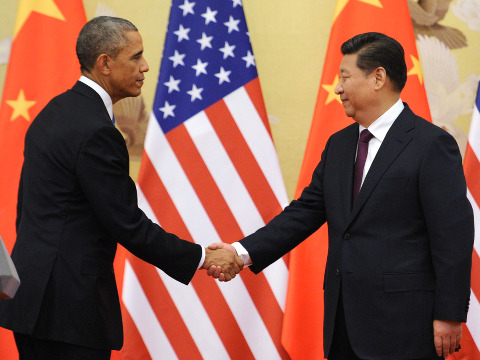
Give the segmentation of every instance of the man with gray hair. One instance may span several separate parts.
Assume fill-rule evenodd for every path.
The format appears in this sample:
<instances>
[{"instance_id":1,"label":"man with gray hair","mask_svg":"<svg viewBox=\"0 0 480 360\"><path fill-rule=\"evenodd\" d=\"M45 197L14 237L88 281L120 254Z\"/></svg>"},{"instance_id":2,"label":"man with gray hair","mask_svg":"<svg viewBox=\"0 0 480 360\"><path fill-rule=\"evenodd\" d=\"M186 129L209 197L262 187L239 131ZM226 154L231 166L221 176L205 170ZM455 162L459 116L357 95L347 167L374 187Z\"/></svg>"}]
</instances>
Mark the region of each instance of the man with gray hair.
<instances>
[{"instance_id":1,"label":"man with gray hair","mask_svg":"<svg viewBox=\"0 0 480 360\"><path fill-rule=\"evenodd\" d=\"M142 259L156 266L178 281L188 285L197 269L219 265L226 277L233 278L243 265L240 259L225 250L214 251L181 239L155 224L138 208L135 184L129 176L129 157L124 139L113 123L113 104L126 97L140 95L145 73L150 69L143 55L142 39L136 27L127 20L110 17L98 17L85 24L79 35L76 48L82 75L73 88L51 100L35 119L26 134L24 160L19 188L17 212L17 239L11 255L22 282L14 299L0 303L0 325L13 331L21 360L38 359L110 359L112 349L120 349L124 343L120 307L113 266L117 242Z\"/></svg>"}]
</instances>

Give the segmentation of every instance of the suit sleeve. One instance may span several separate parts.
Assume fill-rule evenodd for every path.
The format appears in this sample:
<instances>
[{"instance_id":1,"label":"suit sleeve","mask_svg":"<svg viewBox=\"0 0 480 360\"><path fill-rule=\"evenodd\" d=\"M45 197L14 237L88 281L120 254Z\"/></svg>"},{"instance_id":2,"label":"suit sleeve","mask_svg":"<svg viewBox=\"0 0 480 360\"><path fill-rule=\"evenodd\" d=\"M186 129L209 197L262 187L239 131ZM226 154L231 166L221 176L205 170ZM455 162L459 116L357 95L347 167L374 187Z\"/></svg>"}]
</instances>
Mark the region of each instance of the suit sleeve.
<instances>
[{"instance_id":1,"label":"suit sleeve","mask_svg":"<svg viewBox=\"0 0 480 360\"><path fill-rule=\"evenodd\" d=\"M265 268L293 249L317 230L325 223L326 219L323 186L323 177L326 160L326 156L329 143L328 141L320 162L314 171L311 182L303 191L299 199L293 201L278 215L265 226L249 236L240 241L248 253L252 261L250 268L256 274L260 272Z\"/></svg>"},{"instance_id":2,"label":"suit sleeve","mask_svg":"<svg viewBox=\"0 0 480 360\"><path fill-rule=\"evenodd\" d=\"M156 266L173 278L186 284L191 280L198 266L202 252L201 246L181 239L175 235L166 232L161 227L154 223L138 208L136 187L128 172L129 164L129 158L123 137L114 127L105 126L100 128L84 143L77 160L77 178L100 223L107 231L112 238L138 257Z\"/></svg>"},{"instance_id":3,"label":"suit sleeve","mask_svg":"<svg viewBox=\"0 0 480 360\"><path fill-rule=\"evenodd\" d=\"M445 132L435 138L430 145L422 162L419 179L420 199L429 236L432 259L436 281L434 319L466 321L470 294L470 281L474 232L472 207L466 196L466 184L462 164L462 160L455 139Z\"/></svg>"}]
</instances>

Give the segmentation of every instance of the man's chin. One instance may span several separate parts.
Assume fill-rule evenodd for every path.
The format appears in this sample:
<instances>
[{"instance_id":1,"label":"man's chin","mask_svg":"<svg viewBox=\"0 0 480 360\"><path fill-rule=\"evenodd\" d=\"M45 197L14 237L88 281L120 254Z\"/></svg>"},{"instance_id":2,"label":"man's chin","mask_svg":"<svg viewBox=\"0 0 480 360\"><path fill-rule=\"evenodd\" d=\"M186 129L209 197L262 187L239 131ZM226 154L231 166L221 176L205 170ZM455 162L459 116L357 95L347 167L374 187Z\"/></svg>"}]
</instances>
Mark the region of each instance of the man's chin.
<instances>
[{"instance_id":1,"label":"man's chin","mask_svg":"<svg viewBox=\"0 0 480 360\"><path fill-rule=\"evenodd\" d=\"M138 89L138 91L133 92L128 96L133 97L139 97L137 96L141 95L141 89Z\"/></svg>"}]
</instances>

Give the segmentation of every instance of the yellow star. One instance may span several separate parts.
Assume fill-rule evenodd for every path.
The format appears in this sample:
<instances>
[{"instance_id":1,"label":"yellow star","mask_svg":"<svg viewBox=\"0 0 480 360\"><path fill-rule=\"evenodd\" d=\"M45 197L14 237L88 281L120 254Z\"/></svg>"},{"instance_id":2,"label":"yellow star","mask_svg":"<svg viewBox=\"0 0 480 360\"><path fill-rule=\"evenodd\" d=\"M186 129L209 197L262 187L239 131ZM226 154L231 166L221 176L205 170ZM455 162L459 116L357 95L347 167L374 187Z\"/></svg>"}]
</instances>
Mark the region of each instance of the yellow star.
<instances>
[{"instance_id":1,"label":"yellow star","mask_svg":"<svg viewBox=\"0 0 480 360\"><path fill-rule=\"evenodd\" d=\"M413 63L413 66L407 74L408 75L417 75L419 79L420 84L423 84L423 75L422 73L420 61L412 55L410 55L411 59Z\"/></svg>"},{"instance_id":2,"label":"yellow star","mask_svg":"<svg viewBox=\"0 0 480 360\"><path fill-rule=\"evenodd\" d=\"M369 4L373 6L380 7L378 8L383 8L383 5L382 5L380 0L357 0L368 4Z\"/></svg>"},{"instance_id":3,"label":"yellow star","mask_svg":"<svg viewBox=\"0 0 480 360\"><path fill-rule=\"evenodd\" d=\"M35 105L37 101L30 101L26 100L23 89L21 89L18 96L17 100L6 100L6 103L13 108L13 112L10 121L14 121L17 117L22 116L28 121L30 121L29 108Z\"/></svg>"},{"instance_id":4,"label":"yellow star","mask_svg":"<svg viewBox=\"0 0 480 360\"><path fill-rule=\"evenodd\" d=\"M335 78L332 84L328 85L329 84L323 85L322 84L322 88L326 90L328 93L328 95L325 105L328 105L331 101L336 100L341 104L340 96L336 94L335 93L335 88L337 85L339 81L339 76L335 74Z\"/></svg>"},{"instance_id":5,"label":"yellow star","mask_svg":"<svg viewBox=\"0 0 480 360\"><path fill-rule=\"evenodd\" d=\"M14 31L14 38L22 27L27 19L33 11L48 16L64 21L65 21L65 18L53 0L20 0L19 2L17 14Z\"/></svg>"},{"instance_id":6,"label":"yellow star","mask_svg":"<svg viewBox=\"0 0 480 360\"><path fill-rule=\"evenodd\" d=\"M337 0L337 3L334 15L334 19L333 21L334 23L336 19L340 14L343 10L346 5L353 0ZM378 7L383 8L382 4L381 4L380 0L356 0L362 2Z\"/></svg>"}]
</instances>

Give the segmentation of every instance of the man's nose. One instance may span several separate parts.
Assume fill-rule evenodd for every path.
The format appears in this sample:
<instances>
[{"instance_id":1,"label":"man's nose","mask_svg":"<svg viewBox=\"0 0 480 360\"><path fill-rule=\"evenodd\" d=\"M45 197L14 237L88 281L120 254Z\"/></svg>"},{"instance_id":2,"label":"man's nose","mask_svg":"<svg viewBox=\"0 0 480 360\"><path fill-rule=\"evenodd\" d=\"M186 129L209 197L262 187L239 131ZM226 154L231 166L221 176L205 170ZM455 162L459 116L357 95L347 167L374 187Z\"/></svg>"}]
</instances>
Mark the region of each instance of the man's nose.
<instances>
[{"instance_id":1,"label":"man's nose","mask_svg":"<svg viewBox=\"0 0 480 360\"><path fill-rule=\"evenodd\" d=\"M144 63L141 68L141 72L148 72L149 70L149 66L146 60L144 58Z\"/></svg>"},{"instance_id":2,"label":"man's nose","mask_svg":"<svg viewBox=\"0 0 480 360\"><path fill-rule=\"evenodd\" d=\"M339 82L336 86L334 90L335 94L339 95L342 91L343 93L343 89Z\"/></svg>"}]
</instances>

